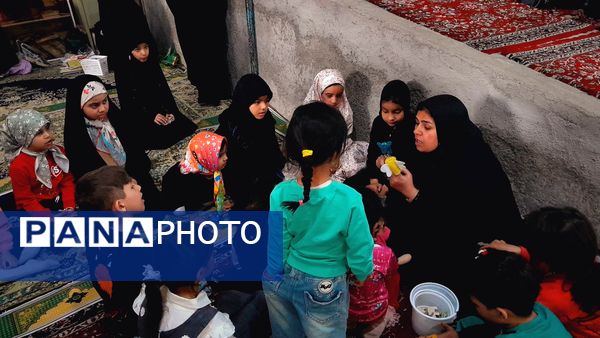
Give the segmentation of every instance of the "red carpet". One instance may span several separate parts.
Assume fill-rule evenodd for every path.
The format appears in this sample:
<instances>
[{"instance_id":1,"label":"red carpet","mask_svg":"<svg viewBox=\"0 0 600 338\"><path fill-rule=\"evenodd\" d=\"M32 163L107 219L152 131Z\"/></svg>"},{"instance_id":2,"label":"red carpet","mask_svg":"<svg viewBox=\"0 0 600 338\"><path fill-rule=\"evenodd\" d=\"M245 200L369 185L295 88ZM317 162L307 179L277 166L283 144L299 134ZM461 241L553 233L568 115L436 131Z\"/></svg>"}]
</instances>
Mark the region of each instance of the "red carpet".
<instances>
[{"instance_id":1,"label":"red carpet","mask_svg":"<svg viewBox=\"0 0 600 338\"><path fill-rule=\"evenodd\" d=\"M489 54L499 53L546 75L557 79L599 98L600 98L600 33L597 29L597 24L586 18L561 12L536 9L512 0L369 0L370 2L402 17Z\"/></svg>"}]
</instances>

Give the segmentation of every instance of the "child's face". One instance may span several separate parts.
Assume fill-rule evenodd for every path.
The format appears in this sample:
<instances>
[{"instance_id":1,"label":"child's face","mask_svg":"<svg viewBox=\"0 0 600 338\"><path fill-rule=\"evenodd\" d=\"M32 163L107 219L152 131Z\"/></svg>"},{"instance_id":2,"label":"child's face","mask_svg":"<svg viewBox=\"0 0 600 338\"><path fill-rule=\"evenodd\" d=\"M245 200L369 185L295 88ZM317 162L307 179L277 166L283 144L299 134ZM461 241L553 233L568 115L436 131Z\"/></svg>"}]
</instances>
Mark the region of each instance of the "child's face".
<instances>
[{"instance_id":1,"label":"child's face","mask_svg":"<svg viewBox=\"0 0 600 338\"><path fill-rule=\"evenodd\" d=\"M27 148L29 150L35 152L45 152L53 146L54 137L49 129L49 125L46 125L39 130L34 137L31 143Z\"/></svg>"},{"instance_id":2,"label":"child's face","mask_svg":"<svg viewBox=\"0 0 600 338\"><path fill-rule=\"evenodd\" d=\"M141 186L137 184L137 181L133 178L132 181L124 185L123 188L125 194L125 198L123 200L125 208L125 211L145 211L145 202L142 197L143 195L141 191Z\"/></svg>"},{"instance_id":3,"label":"child's face","mask_svg":"<svg viewBox=\"0 0 600 338\"><path fill-rule=\"evenodd\" d=\"M105 121L107 118L107 114L109 110L108 94L104 93L105 94L100 94L95 96L87 102L84 105L82 109L86 117L90 120L96 120Z\"/></svg>"},{"instance_id":4,"label":"child's face","mask_svg":"<svg viewBox=\"0 0 600 338\"><path fill-rule=\"evenodd\" d=\"M147 43L139 43L136 48L131 51L131 53L135 58L136 59L141 62L145 62L148 60L149 52L149 47Z\"/></svg>"},{"instance_id":5,"label":"child's face","mask_svg":"<svg viewBox=\"0 0 600 338\"><path fill-rule=\"evenodd\" d=\"M255 100L249 107L249 109L252 114L256 119L260 120L264 118L268 110L269 106L269 99L267 95L263 95Z\"/></svg>"},{"instance_id":6,"label":"child's face","mask_svg":"<svg viewBox=\"0 0 600 338\"><path fill-rule=\"evenodd\" d=\"M381 114L382 118L385 122L387 124L392 127L404 119L404 110L402 106L394 102L390 101L383 101L381 104Z\"/></svg>"},{"instance_id":7,"label":"child's face","mask_svg":"<svg viewBox=\"0 0 600 338\"><path fill-rule=\"evenodd\" d=\"M331 107L338 109L338 108L342 102L344 90L343 86L338 84L334 84L326 88L321 94L321 101Z\"/></svg>"},{"instance_id":8,"label":"child's face","mask_svg":"<svg viewBox=\"0 0 600 338\"><path fill-rule=\"evenodd\" d=\"M228 159L227 154L227 146L225 145L224 144L219 154L218 163L218 170L221 170L225 168Z\"/></svg>"},{"instance_id":9,"label":"child's face","mask_svg":"<svg viewBox=\"0 0 600 338\"><path fill-rule=\"evenodd\" d=\"M384 229L386 223L383 217L380 217L376 223L372 226L372 236L375 237Z\"/></svg>"}]
</instances>

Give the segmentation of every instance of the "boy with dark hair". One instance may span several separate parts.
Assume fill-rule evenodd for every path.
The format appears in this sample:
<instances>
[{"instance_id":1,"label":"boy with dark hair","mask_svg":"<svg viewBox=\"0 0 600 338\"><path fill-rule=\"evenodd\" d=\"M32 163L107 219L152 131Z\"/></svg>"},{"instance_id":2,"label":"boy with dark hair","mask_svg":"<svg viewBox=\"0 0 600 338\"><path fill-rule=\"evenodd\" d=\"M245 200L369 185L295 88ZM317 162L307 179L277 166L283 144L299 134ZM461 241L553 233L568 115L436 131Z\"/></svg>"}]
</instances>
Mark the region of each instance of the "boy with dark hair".
<instances>
[{"instance_id":1,"label":"boy with dark hair","mask_svg":"<svg viewBox=\"0 0 600 338\"><path fill-rule=\"evenodd\" d=\"M95 288L104 300L106 316L106 326L110 333L116 337L129 337L137 334L137 316L132 310L132 304L140 289L141 285L140 281L125 282L121 281L112 281L109 267L114 268L115 264L128 264L123 260L116 259L116 252L110 252L104 248L86 248L88 261ZM113 211L117 212L136 211L145 211L145 205L141 188L133 178L128 175L124 168L117 166L104 166L85 174L77 181L75 193L75 197L80 211Z\"/></svg>"},{"instance_id":2,"label":"boy with dark hair","mask_svg":"<svg viewBox=\"0 0 600 338\"><path fill-rule=\"evenodd\" d=\"M145 207L142 195L141 188L133 178L128 175L124 168L117 166L103 166L82 176L77 182L75 196L80 211L144 211Z\"/></svg>"},{"instance_id":3,"label":"boy with dark hair","mask_svg":"<svg viewBox=\"0 0 600 338\"><path fill-rule=\"evenodd\" d=\"M445 332L436 336L440 338L472 337L521 338L551 337L555 338L572 337L553 313L541 304L535 302L540 289L539 284L526 261L515 254L488 249L480 251L480 255L476 259L472 276L471 299L480 317L470 316L457 321L456 330L444 324Z\"/></svg>"}]
</instances>

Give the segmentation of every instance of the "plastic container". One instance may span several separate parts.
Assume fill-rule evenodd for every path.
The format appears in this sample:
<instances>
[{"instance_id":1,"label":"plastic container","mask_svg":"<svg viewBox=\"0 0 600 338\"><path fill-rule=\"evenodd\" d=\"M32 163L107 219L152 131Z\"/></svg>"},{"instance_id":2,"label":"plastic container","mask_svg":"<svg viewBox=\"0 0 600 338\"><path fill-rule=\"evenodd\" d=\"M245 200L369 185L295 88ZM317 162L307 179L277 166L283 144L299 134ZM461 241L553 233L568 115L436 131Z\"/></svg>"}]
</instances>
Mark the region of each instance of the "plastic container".
<instances>
[{"instance_id":1,"label":"plastic container","mask_svg":"<svg viewBox=\"0 0 600 338\"><path fill-rule=\"evenodd\" d=\"M427 335L442 333L442 323L453 323L459 310L459 301L455 294L448 288L438 283L427 282L415 286L411 291L409 300L412 308L412 326L414 331L420 335ZM448 314L446 317L440 318L431 317L426 315L417 308L420 306L437 306L440 311Z\"/></svg>"}]
</instances>

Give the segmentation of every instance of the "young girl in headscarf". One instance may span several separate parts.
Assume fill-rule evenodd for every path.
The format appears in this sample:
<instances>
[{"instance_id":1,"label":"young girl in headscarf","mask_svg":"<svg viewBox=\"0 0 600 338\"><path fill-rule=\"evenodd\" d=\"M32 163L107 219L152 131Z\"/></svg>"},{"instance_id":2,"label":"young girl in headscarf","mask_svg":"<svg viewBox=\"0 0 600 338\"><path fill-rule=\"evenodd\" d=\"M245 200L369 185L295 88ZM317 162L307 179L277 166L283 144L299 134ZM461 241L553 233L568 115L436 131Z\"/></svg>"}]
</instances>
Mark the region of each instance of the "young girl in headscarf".
<instances>
[{"instance_id":1,"label":"young girl in headscarf","mask_svg":"<svg viewBox=\"0 0 600 338\"><path fill-rule=\"evenodd\" d=\"M365 167L368 143L360 141L353 141L350 137L353 131L353 113L347 98L345 90L345 81L340 71L336 69L323 69L315 77L311 86L304 100L304 104L315 101L320 101L325 103L331 107L339 110L344 118L347 128L347 136L346 145L340 159L340 166L332 178L335 180L342 181L354 175L360 170Z\"/></svg>"},{"instance_id":2,"label":"young girl in headscarf","mask_svg":"<svg viewBox=\"0 0 600 338\"><path fill-rule=\"evenodd\" d=\"M378 116L374 119L371 128L366 167L357 174L345 181L345 183L357 189L367 188L375 193L381 198L385 198L389 190L387 177L380 170L387 156L395 156L399 161L410 162L409 157L414 147L414 138L413 134L414 118L409 116L410 102L410 91L407 85L401 80L394 80L387 83L382 90L380 100L380 108Z\"/></svg>"},{"instance_id":3,"label":"young girl in headscarf","mask_svg":"<svg viewBox=\"0 0 600 338\"><path fill-rule=\"evenodd\" d=\"M9 174L11 178L17 210L33 211L56 210L74 210L75 206L74 185L73 177L70 172L70 165L63 148L53 144L54 137L50 130L50 123L46 117L34 110L19 109L8 116L4 122L1 132L2 138L2 143L7 161L10 162Z\"/></svg>"},{"instance_id":4,"label":"young girl in headscarf","mask_svg":"<svg viewBox=\"0 0 600 338\"><path fill-rule=\"evenodd\" d=\"M219 211L228 209L232 206L225 202L225 187L221 171L227 163L227 141L223 136L207 131L202 131L194 136L190 141L187 147L184 159L171 167L163 177L162 186L165 199L170 205L170 209L175 209L184 205L186 211L208 210L214 208Z\"/></svg>"},{"instance_id":5,"label":"young girl in headscarf","mask_svg":"<svg viewBox=\"0 0 600 338\"><path fill-rule=\"evenodd\" d=\"M134 27L124 33L123 44L120 49L119 57L116 61L115 76L120 105L127 118L135 128L141 128L146 134L154 136L141 139L139 144L145 149L163 149L171 146L187 136L193 134L197 127L194 123L180 112L159 64L159 60L153 39L148 30L143 27Z\"/></svg>"},{"instance_id":6,"label":"young girl in headscarf","mask_svg":"<svg viewBox=\"0 0 600 338\"><path fill-rule=\"evenodd\" d=\"M246 209L267 210L270 193L274 186L282 180L281 170L285 161L279 147L275 133L275 121L269 110L269 103L273 94L266 82L256 74L248 74L241 77L235 88L231 105L219 117L219 128L215 131L226 138L228 142L228 164L224 171L227 181L228 192L235 203L235 209Z\"/></svg>"},{"instance_id":7,"label":"young girl in headscarf","mask_svg":"<svg viewBox=\"0 0 600 338\"><path fill-rule=\"evenodd\" d=\"M162 208L160 193L154 184L149 172L150 168L150 161L137 141L144 137L152 137L152 135L142 134L133 135L133 126L128 126L121 111L112 103L104 85L98 77L90 75L82 75L72 80L71 84L68 89L65 113L65 132L64 136L66 152L75 160L71 165L73 176L77 179L86 173L105 165L116 165L124 167L142 188L146 205L146 210L150 210Z\"/></svg>"}]
</instances>

